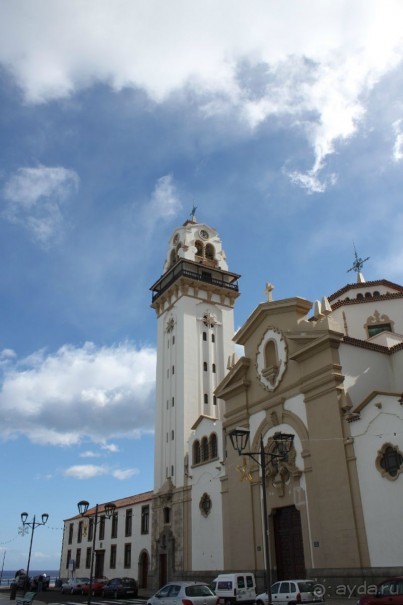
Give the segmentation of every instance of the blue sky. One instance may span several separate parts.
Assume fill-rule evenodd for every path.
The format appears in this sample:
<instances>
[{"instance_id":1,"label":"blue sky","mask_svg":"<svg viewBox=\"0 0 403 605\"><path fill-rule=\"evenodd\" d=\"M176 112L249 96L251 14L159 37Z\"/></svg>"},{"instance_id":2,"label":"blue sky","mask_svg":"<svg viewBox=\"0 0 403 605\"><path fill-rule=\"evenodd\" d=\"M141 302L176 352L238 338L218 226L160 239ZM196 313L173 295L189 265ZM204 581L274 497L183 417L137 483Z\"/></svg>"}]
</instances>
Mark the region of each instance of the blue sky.
<instances>
[{"instance_id":1,"label":"blue sky","mask_svg":"<svg viewBox=\"0 0 403 605\"><path fill-rule=\"evenodd\" d=\"M365 278L402 282L403 180L403 4L399 1L295 0L170 0L0 0L0 236L2 329L0 333L0 438L3 494L0 521L0 561L6 551L5 570L26 567L30 538L19 536L20 512L49 513L48 525L36 530L30 568L58 568L64 519L76 514L77 501L102 502L153 489L153 437L156 318L150 306L149 288L160 275L171 232L188 218L195 203L197 219L218 229L231 270L242 275L235 315L238 328L264 297L265 282L273 282L275 299L298 295L314 301L353 281L354 242L359 256L370 257L364 268Z\"/></svg>"}]
</instances>

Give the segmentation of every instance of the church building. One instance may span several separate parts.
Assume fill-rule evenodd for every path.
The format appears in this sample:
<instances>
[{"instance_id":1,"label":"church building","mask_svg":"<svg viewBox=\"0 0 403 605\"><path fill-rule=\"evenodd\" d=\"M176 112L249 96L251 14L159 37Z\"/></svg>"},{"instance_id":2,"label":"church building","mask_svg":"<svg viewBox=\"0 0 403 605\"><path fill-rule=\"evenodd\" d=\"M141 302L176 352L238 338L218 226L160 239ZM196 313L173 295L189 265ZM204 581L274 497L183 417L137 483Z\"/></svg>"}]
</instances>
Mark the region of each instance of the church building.
<instances>
[{"instance_id":1,"label":"church building","mask_svg":"<svg viewBox=\"0 0 403 605\"><path fill-rule=\"evenodd\" d=\"M151 288L157 328L155 451L153 491L116 502L122 522L116 517L107 537L97 544L95 569L112 577L115 569L139 580L140 587L150 592L173 579L199 579L210 582L222 571L250 571L256 574L258 590L264 588L265 569L269 566L271 579L312 578L324 586L324 594L336 595L337 586L360 587L403 572L403 528L401 510L403 499L403 287L385 279L366 282L362 274L363 261L357 257L353 266L358 279L315 303L297 296L275 301L271 283L266 285L266 301L257 306L234 336L234 307L239 293L237 273L230 272L221 240L215 229L196 220L194 215L171 234L161 276ZM62 574L69 568L82 574L89 569L91 547L88 543L80 564L82 519L78 516L65 521L66 535L62 555ZM240 456L230 439L235 429L249 430L249 444ZM279 457L278 434L286 434L294 440L288 453ZM133 544L128 546L127 515L137 522ZM243 354L238 360L235 354L236 344Z\"/></svg>"},{"instance_id":2,"label":"church building","mask_svg":"<svg viewBox=\"0 0 403 605\"><path fill-rule=\"evenodd\" d=\"M250 430L249 453L258 453L261 441L265 448L269 546L269 559L273 579L312 577L334 586L342 582L357 582L401 571L403 531L400 521L400 505L403 495L403 335L403 287L384 279L366 283L361 272L363 261L356 256L357 281L314 303L299 297L273 301L272 286L267 286L267 301L259 304L234 337L232 312L238 294L238 275L229 271L220 237L209 225L197 223L194 215L171 236L162 276L152 287L152 305L156 312L158 328L156 427L155 432L155 477L152 522L151 569L156 585L162 585L167 579L197 577L209 580L221 571L240 570L254 571L263 587L265 548L262 518L260 465L249 455L239 456L232 446L228 434L238 426ZM294 435L292 448L285 460L273 457L278 432ZM244 346L244 356L236 360L233 344Z\"/></svg>"}]
</instances>

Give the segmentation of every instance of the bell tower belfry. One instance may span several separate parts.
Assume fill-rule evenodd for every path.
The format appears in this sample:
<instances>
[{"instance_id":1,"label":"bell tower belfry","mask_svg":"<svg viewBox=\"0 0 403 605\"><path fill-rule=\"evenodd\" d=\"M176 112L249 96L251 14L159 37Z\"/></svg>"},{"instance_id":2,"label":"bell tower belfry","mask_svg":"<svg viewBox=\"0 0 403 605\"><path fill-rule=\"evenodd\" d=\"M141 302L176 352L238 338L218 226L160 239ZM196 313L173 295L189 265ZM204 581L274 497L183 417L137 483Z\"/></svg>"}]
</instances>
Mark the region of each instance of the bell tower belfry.
<instances>
[{"instance_id":1,"label":"bell tower belfry","mask_svg":"<svg viewBox=\"0 0 403 605\"><path fill-rule=\"evenodd\" d=\"M170 238L162 276L152 285L152 307L156 310L158 327L157 346L156 402L153 522L153 545L152 564L159 585L179 572L208 568L208 561L198 560L198 556L192 549L192 536L199 531L205 532L207 528L200 528L200 512L207 519L214 520L213 533L219 531L222 526L221 501L214 502L215 494L203 493L206 513L200 506L201 481L195 490L195 476L200 468L204 466L204 474L223 458L221 421L224 403L216 398L214 390L225 376L228 358L234 354L234 324L233 309L235 299L239 296L238 275L229 271L221 241L215 229L197 222L193 211L191 219L175 230ZM205 442L197 438L197 430L202 422ZM220 566L210 557L210 565ZM218 487L216 493L220 499Z\"/></svg>"}]
</instances>

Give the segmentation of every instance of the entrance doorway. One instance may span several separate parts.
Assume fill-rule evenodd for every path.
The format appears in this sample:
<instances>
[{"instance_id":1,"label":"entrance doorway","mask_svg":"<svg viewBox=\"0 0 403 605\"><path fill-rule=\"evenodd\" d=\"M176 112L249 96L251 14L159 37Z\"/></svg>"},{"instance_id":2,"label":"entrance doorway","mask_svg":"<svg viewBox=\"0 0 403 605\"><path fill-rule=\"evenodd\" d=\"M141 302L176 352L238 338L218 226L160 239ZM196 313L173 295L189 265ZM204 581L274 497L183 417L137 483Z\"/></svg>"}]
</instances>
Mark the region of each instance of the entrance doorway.
<instances>
[{"instance_id":1,"label":"entrance doorway","mask_svg":"<svg viewBox=\"0 0 403 605\"><path fill-rule=\"evenodd\" d=\"M140 556L139 561L139 572L138 576L139 580L139 587L142 588L147 588L148 579L149 559L147 552L143 551Z\"/></svg>"},{"instance_id":2,"label":"entrance doorway","mask_svg":"<svg viewBox=\"0 0 403 605\"><path fill-rule=\"evenodd\" d=\"M293 506L276 509L274 513L273 520L274 527L275 549L278 579L305 578L305 567L300 512Z\"/></svg>"},{"instance_id":3,"label":"entrance doorway","mask_svg":"<svg viewBox=\"0 0 403 605\"><path fill-rule=\"evenodd\" d=\"M97 578L102 578L104 575L104 567L105 551L103 550L99 550L95 552L95 573L94 577Z\"/></svg>"},{"instance_id":4,"label":"entrance doorway","mask_svg":"<svg viewBox=\"0 0 403 605\"><path fill-rule=\"evenodd\" d=\"M165 554L160 554L159 557L159 587L160 587L164 586L167 582L167 555Z\"/></svg>"}]
</instances>

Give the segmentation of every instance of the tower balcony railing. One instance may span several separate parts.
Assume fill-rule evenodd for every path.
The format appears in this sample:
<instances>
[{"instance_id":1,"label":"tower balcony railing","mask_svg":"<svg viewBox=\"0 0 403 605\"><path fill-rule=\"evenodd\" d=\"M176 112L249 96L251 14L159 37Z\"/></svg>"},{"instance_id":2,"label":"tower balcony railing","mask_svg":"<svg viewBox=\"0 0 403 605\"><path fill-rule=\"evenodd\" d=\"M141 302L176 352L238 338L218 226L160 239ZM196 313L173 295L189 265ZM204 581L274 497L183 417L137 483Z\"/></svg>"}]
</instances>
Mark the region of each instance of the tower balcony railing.
<instances>
[{"instance_id":1,"label":"tower balcony railing","mask_svg":"<svg viewBox=\"0 0 403 605\"><path fill-rule=\"evenodd\" d=\"M239 291L237 280L239 276L235 274L221 273L218 270L213 272L204 270L199 265L200 269L194 271L190 269L191 263L188 261L181 261L174 267L151 288L153 292L152 297L152 303L161 295L176 281L181 277L185 277L197 281L207 283L211 285L237 292ZM228 277L232 278L232 281L228 281Z\"/></svg>"}]
</instances>

